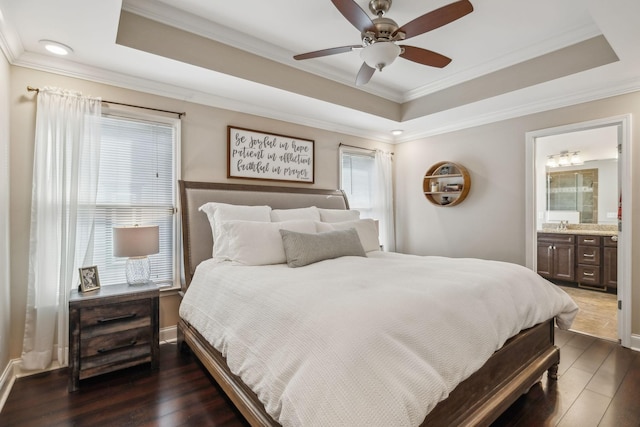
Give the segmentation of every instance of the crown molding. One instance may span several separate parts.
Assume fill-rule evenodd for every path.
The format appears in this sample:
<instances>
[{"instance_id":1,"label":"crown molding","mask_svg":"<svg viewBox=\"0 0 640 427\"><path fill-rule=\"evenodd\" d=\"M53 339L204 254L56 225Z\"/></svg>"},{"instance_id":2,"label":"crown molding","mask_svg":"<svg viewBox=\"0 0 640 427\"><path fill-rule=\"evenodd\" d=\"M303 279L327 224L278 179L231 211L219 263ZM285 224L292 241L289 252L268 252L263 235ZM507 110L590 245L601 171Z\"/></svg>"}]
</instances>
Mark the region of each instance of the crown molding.
<instances>
[{"instance_id":1,"label":"crown molding","mask_svg":"<svg viewBox=\"0 0 640 427\"><path fill-rule=\"evenodd\" d=\"M520 49L487 62L479 66L463 70L448 77L435 81L428 85L412 90L406 92L404 98L399 102L408 102L465 82L485 75L555 51L589 39L602 34L596 24L592 24L569 29L559 36L555 36L534 44L525 49Z\"/></svg>"},{"instance_id":2,"label":"crown molding","mask_svg":"<svg viewBox=\"0 0 640 427\"><path fill-rule=\"evenodd\" d=\"M547 111L599 100L640 91L640 78L633 78L617 82L613 85L578 91L539 101L535 101L522 104L516 108L508 107L482 114L473 115L464 120L457 120L438 126L433 126L423 132L410 132L398 139L397 143L409 142L429 137L516 118Z\"/></svg>"},{"instance_id":3,"label":"crown molding","mask_svg":"<svg viewBox=\"0 0 640 427\"><path fill-rule=\"evenodd\" d=\"M393 138L368 129L346 126L306 116L287 113L278 111L271 106L265 106L200 92L190 88L183 87L109 71L42 55L30 53L26 53L12 63L13 65L80 79L114 86L179 100L248 114L334 132L342 133L380 142L393 143Z\"/></svg>"},{"instance_id":4,"label":"crown molding","mask_svg":"<svg viewBox=\"0 0 640 427\"><path fill-rule=\"evenodd\" d=\"M244 51L288 66L348 86L355 87L355 75L330 67L312 62L301 62L293 60L295 53L256 37L240 33L228 27L210 21L201 17L173 7L160 1L142 0L124 0L122 10L174 27L187 32L219 42ZM365 86L357 88L360 90L398 103L403 101L404 96L393 89L371 82Z\"/></svg>"}]
</instances>

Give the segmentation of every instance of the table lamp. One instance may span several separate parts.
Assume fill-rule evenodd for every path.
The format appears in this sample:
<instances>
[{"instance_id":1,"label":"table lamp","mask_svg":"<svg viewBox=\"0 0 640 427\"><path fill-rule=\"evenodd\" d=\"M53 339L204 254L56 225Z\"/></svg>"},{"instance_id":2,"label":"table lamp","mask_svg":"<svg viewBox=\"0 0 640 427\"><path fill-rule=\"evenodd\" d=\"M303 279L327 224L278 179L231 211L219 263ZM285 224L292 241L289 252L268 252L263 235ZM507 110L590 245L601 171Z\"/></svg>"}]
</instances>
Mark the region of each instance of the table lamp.
<instances>
[{"instance_id":1,"label":"table lamp","mask_svg":"<svg viewBox=\"0 0 640 427\"><path fill-rule=\"evenodd\" d=\"M150 263L148 255L159 253L159 228L157 225L149 226L137 226L118 226L113 228L114 248L114 257L128 257L126 264L126 277L129 285L136 285L148 283L150 279Z\"/></svg>"}]
</instances>

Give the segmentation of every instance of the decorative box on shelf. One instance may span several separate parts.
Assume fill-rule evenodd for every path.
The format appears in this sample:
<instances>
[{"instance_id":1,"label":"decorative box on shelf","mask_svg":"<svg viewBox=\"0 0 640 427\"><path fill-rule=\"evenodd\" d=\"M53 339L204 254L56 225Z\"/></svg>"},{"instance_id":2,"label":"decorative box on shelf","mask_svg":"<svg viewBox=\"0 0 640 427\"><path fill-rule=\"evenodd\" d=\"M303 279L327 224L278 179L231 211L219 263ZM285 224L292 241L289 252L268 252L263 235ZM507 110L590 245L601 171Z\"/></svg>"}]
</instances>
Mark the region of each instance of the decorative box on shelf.
<instances>
[{"instance_id":1,"label":"decorative box on shelf","mask_svg":"<svg viewBox=\"0 0 640 427\"><path fill-rule=\"evenodd\" d=\"M425 197L432 203L437 206L454 206L460 203L467 197L471 183L469 174L466 168L456 163L447 161L443 161L435 164L428 170L424 177L423 188Z\"/></svg>"}]
</instances>

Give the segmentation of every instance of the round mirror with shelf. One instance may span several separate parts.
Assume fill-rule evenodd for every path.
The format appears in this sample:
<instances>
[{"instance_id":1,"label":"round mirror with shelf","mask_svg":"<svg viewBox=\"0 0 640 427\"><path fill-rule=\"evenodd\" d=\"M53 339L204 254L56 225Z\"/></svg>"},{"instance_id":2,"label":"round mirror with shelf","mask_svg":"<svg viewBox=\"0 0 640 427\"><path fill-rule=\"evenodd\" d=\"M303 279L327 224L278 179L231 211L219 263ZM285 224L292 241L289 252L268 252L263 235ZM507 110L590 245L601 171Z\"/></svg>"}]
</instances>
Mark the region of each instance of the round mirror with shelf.
<instances>
[{"instance_id":1,"label":"round mirror with shelf","mask_svg":"<svg viewBox=\"0 0 640 427\"><path fill-rule=\"evenodd\" d=\"M460 203L467 197L470 187L470 177L467 169L463 166L453 162L443 161L435 164L428 170L424 177L423 188L425 197L432 203L437 206L454 206Z\"/></svg>"}]
</instances>

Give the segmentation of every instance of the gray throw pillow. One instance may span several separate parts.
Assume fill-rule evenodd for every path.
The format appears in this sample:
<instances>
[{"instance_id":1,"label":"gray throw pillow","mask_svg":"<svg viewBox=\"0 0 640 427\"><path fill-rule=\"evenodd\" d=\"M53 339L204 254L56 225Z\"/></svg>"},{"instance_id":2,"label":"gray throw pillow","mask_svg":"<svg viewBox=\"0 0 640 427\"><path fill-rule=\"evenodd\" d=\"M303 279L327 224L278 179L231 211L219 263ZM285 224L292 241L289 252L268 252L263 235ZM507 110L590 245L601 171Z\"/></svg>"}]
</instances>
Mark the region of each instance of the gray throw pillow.
<instances>
[{"instance_id":1,"label":"gray throw pillow","mask_svg":"<svg viewBox=\"0 0 640 427\"><path fill-rule=\"evenodd\" d=\"M280 232L282 236L283 243L288 267L299 267L324 260L331 259L343 256L357 256L366 257L366 254L361 243L357 231L353 228L326 232L316 234L300 233L281 229Z\"/></svg>"}]
</instances>

